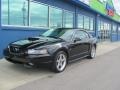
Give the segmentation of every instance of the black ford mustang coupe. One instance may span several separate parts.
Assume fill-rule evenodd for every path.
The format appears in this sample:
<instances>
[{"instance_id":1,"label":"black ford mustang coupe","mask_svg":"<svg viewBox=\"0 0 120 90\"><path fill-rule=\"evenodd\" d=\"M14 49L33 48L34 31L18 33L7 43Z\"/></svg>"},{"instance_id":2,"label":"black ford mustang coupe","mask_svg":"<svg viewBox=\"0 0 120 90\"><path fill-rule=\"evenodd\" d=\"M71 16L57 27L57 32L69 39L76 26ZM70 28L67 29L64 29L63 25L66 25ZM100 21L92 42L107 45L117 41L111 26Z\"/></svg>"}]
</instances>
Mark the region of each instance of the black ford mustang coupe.
<instances>
[{"instance_id":1,"label":"black ford mustang coupe","mask_svg":"<svg viewBox=\"0 0 120 90\"><path fill-rule=\"evenodd\" d=\"M77 29L61 28L57 28L59 29L54 29L46 31L46 32L39 36L35 37L31 37L21 40L10 43L6 49L4 51L4 55L7 61L14 63L26 64L31 65L35 65L39 63L50 63L51 67L54 72L62 72L65 68L68 62L74 61L84 57L94 58L96 54L97 39L92 37L90 34L83 30Z\"/></svg>"}]
</instances>

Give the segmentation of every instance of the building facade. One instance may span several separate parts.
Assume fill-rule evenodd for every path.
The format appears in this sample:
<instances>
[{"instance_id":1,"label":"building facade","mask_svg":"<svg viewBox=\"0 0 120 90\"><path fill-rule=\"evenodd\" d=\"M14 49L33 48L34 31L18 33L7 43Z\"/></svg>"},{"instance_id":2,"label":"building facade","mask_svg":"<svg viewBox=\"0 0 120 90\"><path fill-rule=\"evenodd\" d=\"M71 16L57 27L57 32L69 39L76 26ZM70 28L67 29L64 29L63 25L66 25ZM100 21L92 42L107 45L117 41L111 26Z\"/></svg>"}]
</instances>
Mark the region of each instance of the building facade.
<instances>
[{"instance_id":1,"label":"building facade","mask_svg":"<svg viewBox=\"0 0 120 90\"><path fill-rule=\"evenodd\" d=\"M119 41L120 39L120 16L116 13L112 4L112 2L107 2L105 3L100 0L0 0L0 48L0 56L2 59L3 53L2 55L3 50L10 42L24 38L38 35L42 34L42 33L51 28L57 28L61 27L70 28L80 28L85 30L92 34L94 36L98 38L99 42L108 41Z\"/></svg>"}]
</instances>

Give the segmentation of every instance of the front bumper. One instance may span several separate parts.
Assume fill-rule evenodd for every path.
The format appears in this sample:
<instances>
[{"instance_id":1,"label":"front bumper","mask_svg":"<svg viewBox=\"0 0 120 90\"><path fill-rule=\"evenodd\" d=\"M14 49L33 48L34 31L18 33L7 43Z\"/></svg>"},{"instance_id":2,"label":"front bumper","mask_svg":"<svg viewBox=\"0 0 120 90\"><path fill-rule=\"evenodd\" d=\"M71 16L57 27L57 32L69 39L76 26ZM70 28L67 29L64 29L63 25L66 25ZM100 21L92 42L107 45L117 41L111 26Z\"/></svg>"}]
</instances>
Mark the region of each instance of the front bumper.
<instances>
[{"instance_id":1,"label":"front bumper","mask_svg":"<svg viewBox=\"0 0 120 90\"><path fill-rule=\"evenodd\" d=\"M53 56L49 55L51 54L43 55L24 55L20 54L22 55L19 54L19 55L11 53L10 53L8 49L5 49L3 53L5 57L6 60L13 63L18 63L22 64L29 63L37 64L42 63L51 63L53 60L54 59Z\"/></svg>"}]
</instances>

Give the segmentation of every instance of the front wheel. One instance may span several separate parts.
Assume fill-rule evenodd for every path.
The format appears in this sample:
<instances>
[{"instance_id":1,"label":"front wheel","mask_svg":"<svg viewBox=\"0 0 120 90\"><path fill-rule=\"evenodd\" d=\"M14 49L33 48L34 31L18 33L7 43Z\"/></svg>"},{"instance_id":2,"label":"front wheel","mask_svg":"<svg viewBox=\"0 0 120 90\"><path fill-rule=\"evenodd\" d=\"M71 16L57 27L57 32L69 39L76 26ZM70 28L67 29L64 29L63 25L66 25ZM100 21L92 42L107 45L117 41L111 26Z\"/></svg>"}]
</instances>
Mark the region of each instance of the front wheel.
<instances>
[{"instance_id":1,"label":"front wheel","mask_svg":"<svg viewBox=\"0 0 120 90\"><path fill-rule=\"evenodd\" d=\"M61 51L59 51L56 55L54 59L53 65L52 66L52 70L57 73L64 71L65 67L66 69L67 61L67 54L65 52Z\"/></svg>"}]
</instances>

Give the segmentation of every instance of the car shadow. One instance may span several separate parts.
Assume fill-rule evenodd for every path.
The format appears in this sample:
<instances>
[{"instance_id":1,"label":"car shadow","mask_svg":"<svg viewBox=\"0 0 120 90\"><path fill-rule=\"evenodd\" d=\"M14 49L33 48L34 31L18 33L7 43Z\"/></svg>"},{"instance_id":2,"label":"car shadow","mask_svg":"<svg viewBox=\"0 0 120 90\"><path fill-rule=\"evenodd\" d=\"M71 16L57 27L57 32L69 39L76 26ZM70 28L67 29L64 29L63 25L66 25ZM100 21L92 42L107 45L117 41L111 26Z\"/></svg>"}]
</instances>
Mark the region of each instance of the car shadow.
<instances>
[{"instance_id":1,"label":"car shadow","mask_svg":"<svg viewBox=\"0 0 120 90\"><path fill-rule=\"evenodd\" d=\"M11 64L13 63L9 64L11 63L7 64L7 69L8 67L10 71L11 70L17 73L19 73L23 74L21 73L25 74L25 73L30 75L41 74L41 73L44 74L56 74L53 72L52 71L50 68L50 64L41 64L34 66L30 68L23 66L25 65L19 64ZM78 67L76 66L79 66L89 62L90 61L92 60L85 58L75 61L71 62L68 64L66 69L65 72L71 70L69 69L74 69Z\"/></svg>"}]
</instances>

